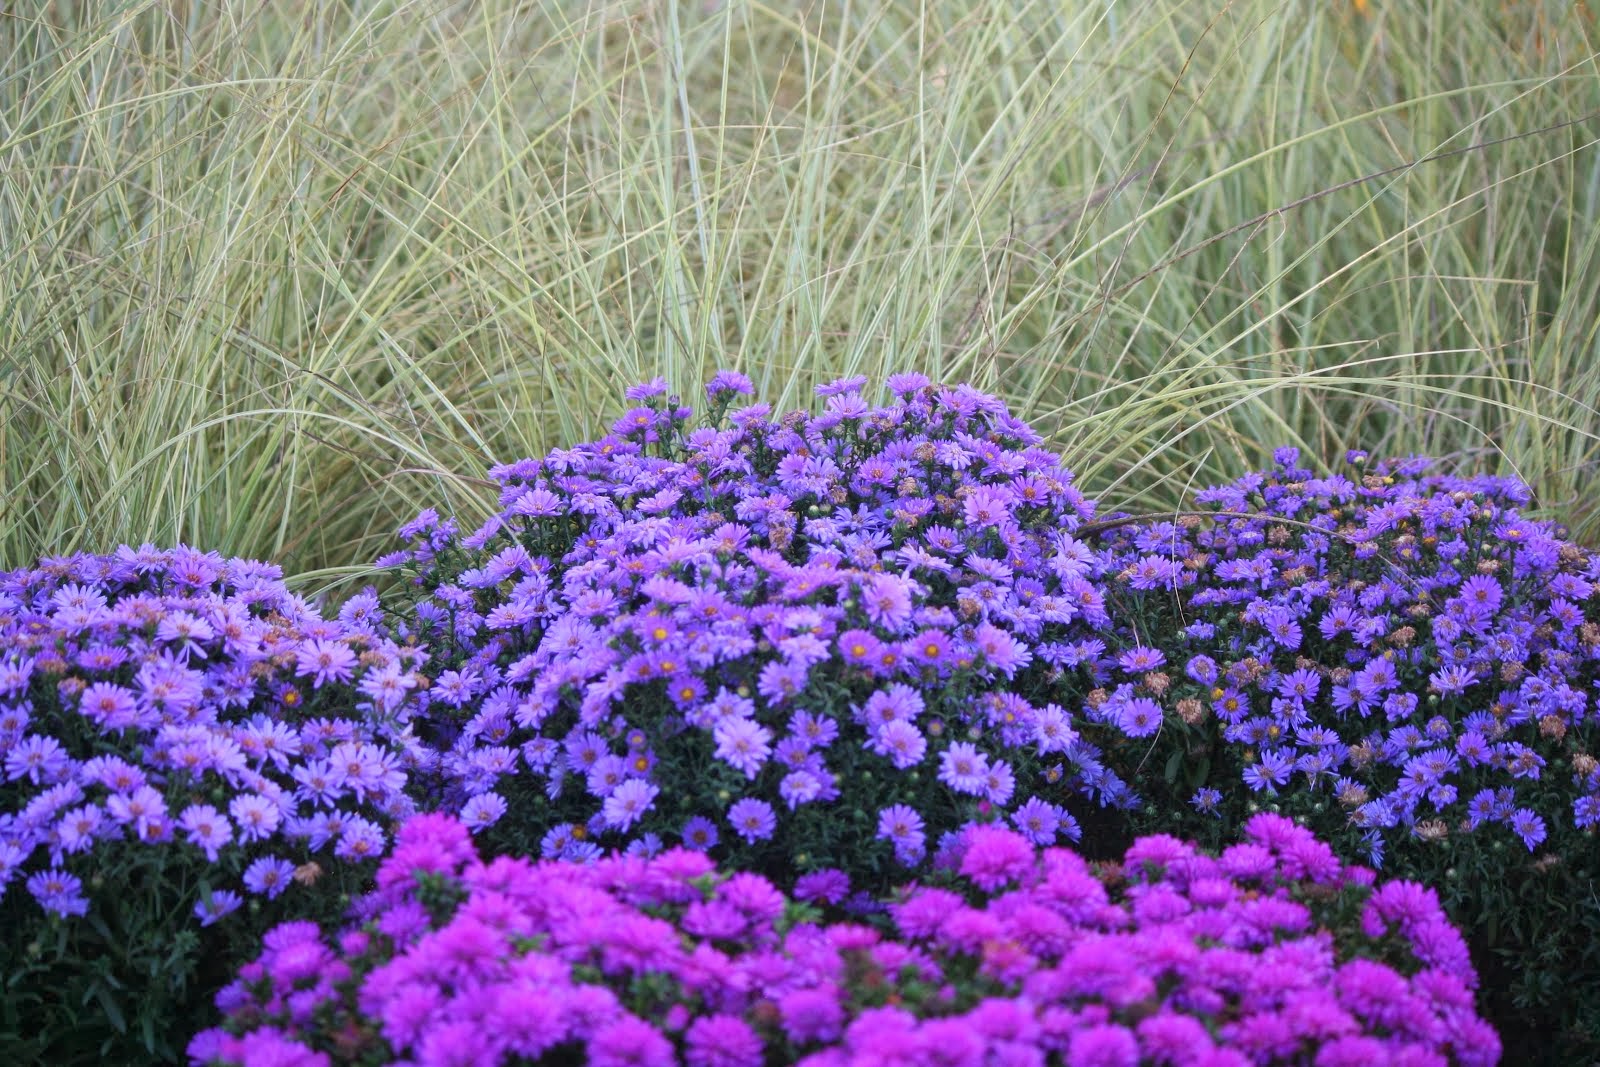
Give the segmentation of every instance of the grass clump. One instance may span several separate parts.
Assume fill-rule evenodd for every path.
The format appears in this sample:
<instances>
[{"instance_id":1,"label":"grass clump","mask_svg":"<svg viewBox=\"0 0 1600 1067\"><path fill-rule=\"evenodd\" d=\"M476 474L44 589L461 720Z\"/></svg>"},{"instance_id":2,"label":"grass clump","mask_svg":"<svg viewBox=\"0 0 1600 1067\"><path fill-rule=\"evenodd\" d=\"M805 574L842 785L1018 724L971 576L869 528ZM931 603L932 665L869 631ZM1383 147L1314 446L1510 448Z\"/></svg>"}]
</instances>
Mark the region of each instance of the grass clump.
<instances>
[{"instance_id":1,"label":"grass clump","mask_svg":"<svg viewBox=\"0 0 1600 1067\"><path fill-rule=\"evenodd\" d=\"M1585 539L1597 523L1581 493L1595 458L1596 241L1594 18L1584 4L1436 0L1404 5L1241 1L1216 12L1171 0L1093 4L958 2L900 5L450 3L440 0L270 4L242 11L138 0L112 5L36 5L0 20L0 479L0 561L146 539L274 559L316 582L346 581L400 519L436 502L481 521L494 489L465 475L485 456L539 455L557 443L593 439L620 413L611 384L663 375L681 392L723 365L746 371L774 404L791 407L820 382L911 367L993 391L1066 453L1087 491L1112 505L1174 506L1189 483L1230 479L1265 460L1260 441L1289 441L1324 456L1352 447L1453 456L1521 477Z\"/></svg>"}]
</instances>

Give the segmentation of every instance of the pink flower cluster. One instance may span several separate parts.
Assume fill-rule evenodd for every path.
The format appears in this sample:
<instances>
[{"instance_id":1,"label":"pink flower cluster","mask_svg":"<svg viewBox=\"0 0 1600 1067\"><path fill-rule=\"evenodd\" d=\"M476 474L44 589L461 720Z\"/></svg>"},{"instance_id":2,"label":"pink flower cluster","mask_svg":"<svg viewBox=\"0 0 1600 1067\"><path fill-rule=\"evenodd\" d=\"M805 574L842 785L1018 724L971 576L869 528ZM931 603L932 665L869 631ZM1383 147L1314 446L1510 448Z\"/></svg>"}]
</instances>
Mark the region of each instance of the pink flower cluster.
<instances>
[{"instance_id":1,"label":"pink flower cluster","mask_svg":"<svg viewBox=\"0 0 1600 1067\"><path fill-rule=\"evenodd\" d=\"M193 1063L255 1067L359 1061L431 1066L581 1060L590 1064L728 1067L921 1064L1228 1065L1494 1064L1501 1054L1497 1036L1473 1011L1474 975L1463 943L1430 890L1402 881L1375 886L1371 870L1343 867L1327 847L1287 819L1264 814L1249 822L1242 842L1213 857L1167 836L1142 838L1119 865L1091 865L1070 850L1037 847L999 825L972 827L946 858L960 873L901 890L877 926L823 920L821 911L789 900L758 874L719 875L705 854L677 848L653 857L617 855L590 864L478 858L465 828L451 817L423 814L404 825L364 907L366 923L331 939L309 923L286 924L269 935L263 952L219 998L227 1023L197 1036L189 1047Z\"/></svg>"}]
</instances>

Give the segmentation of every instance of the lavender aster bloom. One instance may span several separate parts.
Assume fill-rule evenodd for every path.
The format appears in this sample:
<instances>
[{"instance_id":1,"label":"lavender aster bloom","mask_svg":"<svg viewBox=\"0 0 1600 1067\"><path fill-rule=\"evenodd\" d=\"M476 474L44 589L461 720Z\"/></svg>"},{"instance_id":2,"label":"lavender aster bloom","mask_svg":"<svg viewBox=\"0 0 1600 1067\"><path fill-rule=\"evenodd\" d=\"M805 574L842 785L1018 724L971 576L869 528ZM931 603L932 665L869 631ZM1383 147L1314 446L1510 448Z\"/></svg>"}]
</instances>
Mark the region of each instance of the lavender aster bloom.
<instances>
[{"instance_id":1,"label":"lavender aster bloom","mask_svg":"<svg viewBox=\"0 0 1600 1067\"><path fill-rule=\"evenodd\" d=\"M728 818L736 833L748 843L764 840L771 836L776 826L776 818L770 805L758 799L747 798L735 802L729 809Z\"/></svg>"}]
</instances>

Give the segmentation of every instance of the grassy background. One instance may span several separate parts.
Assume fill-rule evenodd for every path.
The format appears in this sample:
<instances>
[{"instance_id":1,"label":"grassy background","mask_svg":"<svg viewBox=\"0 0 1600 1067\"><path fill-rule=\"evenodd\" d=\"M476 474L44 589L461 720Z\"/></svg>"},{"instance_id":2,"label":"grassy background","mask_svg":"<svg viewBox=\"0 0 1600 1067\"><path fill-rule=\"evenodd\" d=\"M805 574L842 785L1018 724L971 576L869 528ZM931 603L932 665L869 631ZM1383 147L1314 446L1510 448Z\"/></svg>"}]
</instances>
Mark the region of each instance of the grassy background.
<instances>
[{"instance_id":1,"label":"grassy background","mask_svg":"<svg viewBox=\"0 0 1600 1067\"><path fill-rule=\"evenodd\" d=\"M1069 456L1085 487L1112 508L1169 508L1192 488L1262 464L1275 444L1298 443L1323 462L1351 447L1437 454L1532 481L1541 511L1600 543L1600 502L1587 489L1600 457L1600 77L1593 10L1565 0L1002 0L556 3L537 0L177 0L93 3L25 1L0 12L0 567L52 553L153 538L278 559L316 588L351 579L421 505L486 514L485 465L603 434L628 383L664 373L686 396L720 366L745 370L775 407L805 405L816 381L913 368L998 391Z\"/></svg>"}]
</instances>

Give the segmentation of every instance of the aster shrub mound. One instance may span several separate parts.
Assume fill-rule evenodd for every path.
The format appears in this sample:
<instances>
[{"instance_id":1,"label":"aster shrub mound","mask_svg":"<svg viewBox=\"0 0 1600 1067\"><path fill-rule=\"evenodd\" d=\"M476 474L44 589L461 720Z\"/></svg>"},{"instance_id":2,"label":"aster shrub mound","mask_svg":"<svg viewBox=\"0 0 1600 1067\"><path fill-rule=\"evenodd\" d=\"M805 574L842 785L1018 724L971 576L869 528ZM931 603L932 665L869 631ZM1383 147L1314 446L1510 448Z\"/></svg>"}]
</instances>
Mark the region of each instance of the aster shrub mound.
<instances>
[{"instance_id":1,"label":"aster shrub mound","mask_svg":"<svg viewBox=\"0 0 1600 1067\"><path fill-rule=\"evenodd\" d=\"M1105 529L1101 573L1119 635L1144 634L1147 647L1114 645L1105 656L1122 667L1077 710L1083 732L1101 744L1108 763L1137 780L1140 826L1208 840L1226 840L1252 811L1267 807L1303 820L1341 853L1438 888L1452 916L1471 934L1498 997L1494 1018L1580 1043L1553 1054L1562 1063L1600 1056L1600 903L1596 902L1600 781L1594 701L1600 608L1600 559L1562 539L1562 530L1518 515L1529 490L1512 479L1427 475L1428 460L1369 462L1352 452L1351 474L1319 478L1300 466L1295 449L1280 449L1275 469L1199 494L1198 504L1214 513Z\"/></svg>"},{"instance_id":2,"label":"aster shrub mound","mask_svg":"<svg viewBox=\"0 0 1600 1067\"><path fill-rule=\"evenodd\" d=\"M180 1056L183 1039L206 1018L212 994L268 926L289 916L339 914L340 896L362 889L389 843L384 825L416 810L404 791L407 761L427 762L406 724L421 655L381 635L375 596L356 596L329 620L286 589L275 566L190 550L144 548L56 559L0 575L0 955L2 979L0 1057L7 1062L140 1062Z\"/></svg>"},{"instance_id":3,"label":"aster shrub mound","mask_svg":"<svg viewBox=\"0 0 1600 1067\"><path fill-rule=\"evenodd\" d=\"M1374 885L1370 869L1344 869L1328 848L1284 818L1262 814L1245 827L1244 840L1214 858L1168 836L1141 838L1118 864L1092 865L1065 848L1039 849L1013 830L985 825L966 830L949 857L956 871L898 892L877 926L832 920L750 872L723 874L701 853L675 848L652 858L611 856L589 864L504 857L481 862L464 827L449 817L424 814L404 826L359 924L335 936L310 923L288 923L267 935L265 951L217 999L227 1019L189 1045L193 1063L209 1065L373 1063L464 1064L583 1062L599 1067L687 1064L691 1067L758 1067L762 1065L1064 1063L1083 1065L1494 1064L1501 1052L1496 1034L1474 1014L1467 949L1430 891L1409 882Z\"/></svg>"},{"instance_id":4,"label":"aster shrub mound","mask_svg":"<svg viewBox=\"0 0 1600 1067\"><path fill-rule=\"evenodd\" d=\"M379 561L409 577L399 631L428 645L436 673L418 729L441 751L436 796L496 850L577 859L620 846L646 853L678 843L775 878L843 866L868 890L925 863L942 837L974 821L1007 821L1040 845L1079 835L1066 803L1069 779L1102 802L1127 799L1126 785L1101 767L1051 693L1108 622L1087 549L1071 533L1094 513L1054 454L999 402L968 387L939 388L917 373L890 378L893 404L869 406L858 377L818 388L826 410L772 418L765 404L726 411L751 384L725 371L707 385L708 415L699 427L660 381L628 390L636 405L602 441L496 467L502 510L471 535L429 511L401 531L409 546Z\"/></svg>"}]
</instances>

